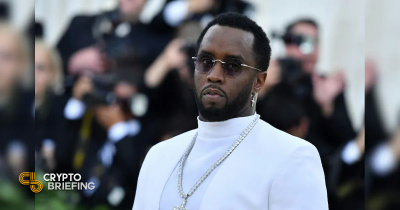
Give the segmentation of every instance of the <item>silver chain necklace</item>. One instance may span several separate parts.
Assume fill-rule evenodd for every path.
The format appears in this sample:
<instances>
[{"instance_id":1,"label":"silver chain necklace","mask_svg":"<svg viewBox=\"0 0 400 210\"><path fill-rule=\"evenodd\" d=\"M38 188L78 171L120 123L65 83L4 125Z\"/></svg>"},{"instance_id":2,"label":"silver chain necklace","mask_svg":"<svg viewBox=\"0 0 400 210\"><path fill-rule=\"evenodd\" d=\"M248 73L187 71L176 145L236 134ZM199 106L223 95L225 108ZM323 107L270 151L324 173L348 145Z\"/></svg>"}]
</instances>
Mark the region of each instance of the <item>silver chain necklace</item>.
<instances>
[{"instance_id":1,"label":"silver chain necklace","mask_svg":"<svg viewBox=\"0 0 400 210\"><path fill-rule=\"evenodd\" d=\"M186 195L184 192L182 186L182 182L183 168L187 158L193 147L195 143L198 133L196 133L192 141L187 150L184 154L179 164L178 181L178 191L182 199L183 199L181 204L178 208L176 205L173 209L174 210L188 210L184 207L186 206L186 202L189 196L191 196L204 180L210 175L212 171L222 163L234 150L243 140L247 135L253 128L257 122L260 117L257 113L256 116L252 122L249 125L242 133L239 137L225 153L224 155L220 157L220 159L215 162L196 183Z\"/></svg>"}]
</instances>

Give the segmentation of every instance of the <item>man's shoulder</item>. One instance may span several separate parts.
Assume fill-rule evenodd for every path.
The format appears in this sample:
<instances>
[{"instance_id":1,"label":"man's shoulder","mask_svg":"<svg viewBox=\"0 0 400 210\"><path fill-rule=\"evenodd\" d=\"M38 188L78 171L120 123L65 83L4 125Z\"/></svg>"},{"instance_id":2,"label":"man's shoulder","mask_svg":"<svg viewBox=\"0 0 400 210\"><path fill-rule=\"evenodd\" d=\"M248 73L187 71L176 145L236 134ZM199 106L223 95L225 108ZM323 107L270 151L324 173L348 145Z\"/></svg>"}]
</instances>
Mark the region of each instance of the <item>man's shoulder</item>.
<instances>
[{"instance_id":1,"label":"man's shoulder","mask_svg":"<svg viewBox=\"0 0 400 210\"><path fill-rule=\"evenodd\" d=\"M318 152L315 146L309 142L305 140L289 134L274 127L262 120L260 120L261 131L263 131L258 135L262 135L261 143L264 147L269 148L275 151L284 156L287 156L295 154L311 154L319 156Z\"/></svg>"},{"instance_id":2,"label":"man's shoulder","mask_svg":"<svg viewBox=\"0 0 400 210\"><path fill-rule=\"evenodd\" d=\"M307 141L291 135L272 126L264 121L260 120L257 124L259 133L257 131L256 138L251 140L256 143L250 146L252 153L256 154L249 156L256 161L261 159L264 160L274 160L272 161L268 161L265 173L270 173L267 171L280 171L292 167L303 167L306 165L316 167L321 167L321 159L316 147Z\"/></svg>"}]
</instances>

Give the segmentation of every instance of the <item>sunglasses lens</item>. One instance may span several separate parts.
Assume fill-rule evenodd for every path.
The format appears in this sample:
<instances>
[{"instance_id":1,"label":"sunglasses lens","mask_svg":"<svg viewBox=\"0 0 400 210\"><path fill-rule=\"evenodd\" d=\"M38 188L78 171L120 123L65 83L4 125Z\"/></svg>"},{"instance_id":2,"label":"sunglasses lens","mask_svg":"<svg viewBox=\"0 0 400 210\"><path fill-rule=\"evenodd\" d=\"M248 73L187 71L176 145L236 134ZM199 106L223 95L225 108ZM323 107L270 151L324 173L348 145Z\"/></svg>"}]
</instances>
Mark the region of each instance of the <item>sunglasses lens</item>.
<instances>
[{"instance_id":1,"label":"sunglasses lens","mask_svg":"<svg viewBox=\"0 0 400 210\"><path fill-rule=\"evenodd\" d=\"M241 71L242 71L242 67L240 62L236 60L229 60L231 61L227 61L224 66L225 72L227 76L236 76L240 75Z\"/></svg>"},{"instance_id":2,"label":"sunglasses lens","mask_svg":"<svg viewBox=\"0 0 400 210\"><path fill-rule=\"evenodd\" d=\"M215 64L215 59L211 56L209 55L199 54L196 59L195 62L195 70L204 73L208 73L212 69ZM228 59L223 65L224 71L226 76L232 76L232 77L240 75L242 71L242 63L240 60L236 59Z\"/></svg>"},{"instance_id":3,"label":"sunglasses lens","mask_svg":"<svg viewBox=\"0 0 400 210\"><path fill-rule=\"evenodd\" d=\"M205 73L209 72L212 68L214 64L213 60L214 60L211 56L203 55L199 55L196 61L195 62L195 69L198 71Z\"/></svg>"}]
</instances>

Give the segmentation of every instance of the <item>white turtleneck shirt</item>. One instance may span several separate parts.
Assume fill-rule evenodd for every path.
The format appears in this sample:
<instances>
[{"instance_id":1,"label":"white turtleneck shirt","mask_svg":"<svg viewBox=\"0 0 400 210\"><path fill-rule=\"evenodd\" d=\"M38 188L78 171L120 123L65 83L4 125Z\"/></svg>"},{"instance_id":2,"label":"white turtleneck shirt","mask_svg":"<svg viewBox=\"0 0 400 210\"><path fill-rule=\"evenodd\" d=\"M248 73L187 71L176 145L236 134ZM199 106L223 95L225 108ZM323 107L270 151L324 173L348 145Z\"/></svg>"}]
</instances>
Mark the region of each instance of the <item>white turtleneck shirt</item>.
<instances>
[{"instance_id":1,"label":"white turtleneck shirt","mask_svg":"<svg viewBox=\"0 0 400 210\"><path fill-rule=\"evenodd\" d=\"M239 137L242 132L247 128L254 119L256 115L255 114L251 116L235 118L220 122L207 122L201 121L198 117L198 135L195 143L188 157L184 166L182 181L183 191L187 194L196 183L204 174L232 145ZM160 202L160 210L172 210L174 206L179 207L182 201L182 199L178 191L178 178L179 164L177 164L173 172L169 178L163 191ZM218 167L213 171L187 200L185 208L191 210L198 210L205 192L212 179L220 168ZM246 138L242 141L252 141Z\"/></svg>"},{"instance_id":2,"label":"white turtleneck shirt","mask_svg":"<svg viewBox=\"0 0 400 210\"><path fill-rule=\"evenodd\" d=\"M324 173L319 155L316 147L304 140L290 135L273 127L263 120L259 119L254 127L230 155L204 180L193 194L187 198L184 210L309 210L328 210L327 196ZM252 116L235 118L220 122L204 122L198 119L198 128L181 134L170 139L153 146L146 156L140 171L133 210L171 210L175 207L179 208L183 200L178 191L178 178L179 162L196 134L198 133L196 141L184 165L182 185L186 195L190 190L203 175L231 146L235 142L256 116Z\"/></svg>"}]
</instances>

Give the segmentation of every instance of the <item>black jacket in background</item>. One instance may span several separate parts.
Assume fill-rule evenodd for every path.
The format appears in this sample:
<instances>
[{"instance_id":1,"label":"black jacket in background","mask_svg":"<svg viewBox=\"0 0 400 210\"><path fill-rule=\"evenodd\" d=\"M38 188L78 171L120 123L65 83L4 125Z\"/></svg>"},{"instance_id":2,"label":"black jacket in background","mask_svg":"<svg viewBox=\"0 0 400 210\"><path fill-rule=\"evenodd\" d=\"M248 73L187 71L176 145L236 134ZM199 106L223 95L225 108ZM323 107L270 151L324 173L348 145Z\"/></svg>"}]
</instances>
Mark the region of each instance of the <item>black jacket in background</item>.
<instances>
[{"instance_id":1,"label":"black jacket in background","mask_svg":"<svg viewBox=\"0 0 400 210\"><path fill-rule=\"evenodd\" d=\"M61 55L64 65L65 72L67 72L69 60L74 53L84 48L95 45L97 41L93 35L93 27L98 18L104 15L109 16L118 15L117 11L108 12L99 14L92 16L77 16L73 18L70 24L58 43L57 48ZM162 51L171 39L174 33L166 31L162 33L155 30L153 26L138 22L131 25L131 32L123 39L127 46L131 46L135 55L137 55L145 67L149 66Z\"/></svg>"},{"instance_id":2,"label":"black jacket in background","mask_svg":"<svg viewBox=\"0 0 400 210\"><path fill-rule=\"evenodd\" d=\"M375 93L375 88L373 88L368 92L366 93L365 102L366 108L365 115L366 137L366 175L365 179L366 187L366 200L367 204L372 205L380 204L379 209L386 210L396 210L400 208L400 202L398 199L400 195L400 168L385 176L379 176L375 173L373 171L371 167L371 161L372 155L377 146L390 140L390 136L384 128L377 104L377 101ZM379 197L384 197L385 199L378 201Z\"/></svg>"},{"instance_id":3,"label":"black jacket in background","mask_svg":"<svg viewBox=\"0 0 400 210\"><path fill-rule=\"evenodd\" d=\"M65 122L64 115L64 109L67 101L67 97L62 95L47 94L47 96L41 107L35 110L35 136L34 134L35 140L35 147L38 152L43 145L43 141L48 138L56 143L59 137L59 134L62 130Z\"/></svg>"},{"instance_id":4,"label":"black jacket in background","mask_svg":"<svg viewBox=\"0 0 400 210\"><path fill-rule=\"evenodd\" d=\"M35 158L34 147L35 147L33 135L34 127L34 92L30 90L26 90L18 87L13 94L10 103L0 108L0 160L3 161L0 165L0 176L7 179L21 189L30 200L34 200L34 193L29 189L31 188L21 185L18 181L18 177L21 172L30 172L35 171ZM25 151L25 167L20 172L16 170L15 174L11 172L10 168L11 166L5 163L5 156L11 144L16 144L22 145Z\"/></svg>"},{"instance_id":5,"label":"black jacket in background","mask_svg":"<svg viewBox=\"0 0 400 210\"><path fill-rule=\"evenodd\" d=\"M27 166L26 170L34 171L35 158L34 151L34 139L32 138L33 134L34 124L34 95L33 91L20 88L15 90L10 103L5 106L0 108L0 154L1 156L5 155L7 149L11 142L17 141L21 143L25 146L27 153Z\"/></svg>"},{"instance_id":6,"label":"black jacket in background","mask_svg":"<svg viewBox=\"0 0 400 210\"><path fill-rule=\"evenodd\" d=\"M145 155L148 143L152 141L154 134L149 123L141 121L141 130L136 136L126 136L118 142L114 144L116 149L112 165L104 170L104 172L99 178L101 183L99 187L92 196L87 197L82 194L82 202L85 206L92 207L101 204L108 205L107 197L114 187L121 186L125 192L125 196L123 200L117 207L117 209L131 209L135 195L136 184L140 168ZM88 181L92 177L96 167L101 165L99 156L99 152L108 139L107 132L97 121L95 116L89 121L90 127L90 133L89 138L84 141L85 143L81 144L83 140L81 134L84 118L77 120L65 120L65 125L58 141L57 153L58 173L80 173L84 182ZM78 148L82 148L84 152L84 158L81 168L75 168L73 163ZM87 110L86 115L91 111Z\"/></svg>"}]
</instances>

